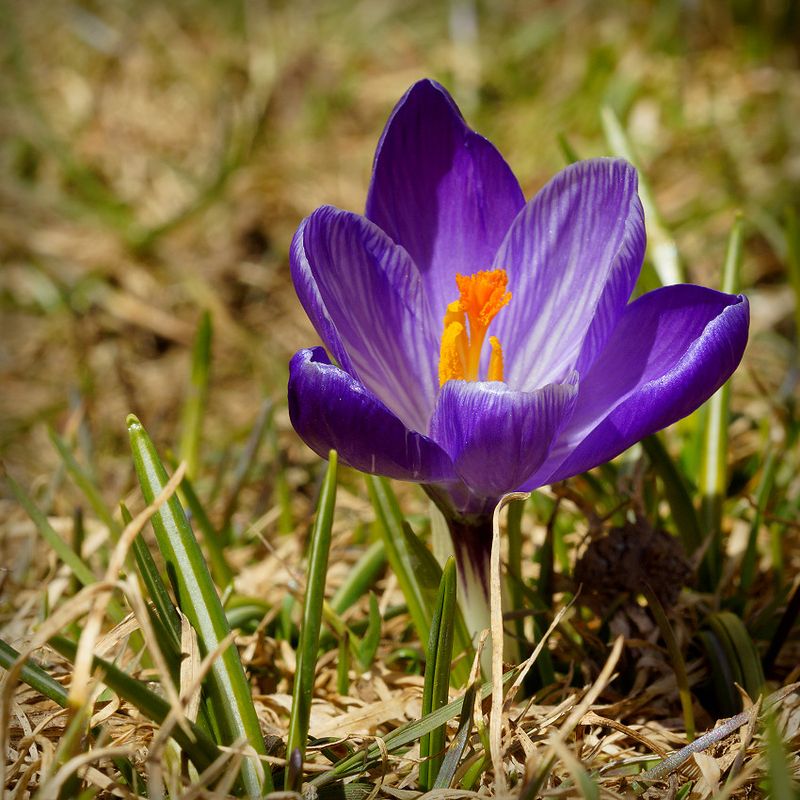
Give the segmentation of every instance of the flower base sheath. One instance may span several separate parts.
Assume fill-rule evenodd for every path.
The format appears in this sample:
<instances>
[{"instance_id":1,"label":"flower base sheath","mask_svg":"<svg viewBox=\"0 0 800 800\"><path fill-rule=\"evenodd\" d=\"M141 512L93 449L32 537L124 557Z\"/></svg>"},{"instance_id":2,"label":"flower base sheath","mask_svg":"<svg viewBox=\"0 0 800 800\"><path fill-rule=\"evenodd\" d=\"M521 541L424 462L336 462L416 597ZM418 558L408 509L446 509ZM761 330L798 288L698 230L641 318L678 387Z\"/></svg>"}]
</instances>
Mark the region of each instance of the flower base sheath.
<instances>
[{"instance_id":1,"label":"flower base sheath","mask_svg":"<svg viewBox=\"0 0 800 800\"><path fill-rule=\"evenodd\" d=\"M293 239L290 256L292 276L300 300L325 347L300 350L290 363L289 408L293 425L305 442L323 457L334 447L342 461L362 471L422 483L448 519L453 537L484 529L498 498L512 490L528 490L572 476L611 459L642 438L691 413L725 382L741 360L747 339L749 315L747 299L692 285L666 286L629 302L644 258L645 230L635 168L623 160L593 159L566 167L527 203L509 166L491 143L468 128L448 92L430 79L414 84L393 110L379 142L364 215L325 206L303 220ZM469 557L480 561L479 546L470 535Z\"/></svg>"}]
</instances>

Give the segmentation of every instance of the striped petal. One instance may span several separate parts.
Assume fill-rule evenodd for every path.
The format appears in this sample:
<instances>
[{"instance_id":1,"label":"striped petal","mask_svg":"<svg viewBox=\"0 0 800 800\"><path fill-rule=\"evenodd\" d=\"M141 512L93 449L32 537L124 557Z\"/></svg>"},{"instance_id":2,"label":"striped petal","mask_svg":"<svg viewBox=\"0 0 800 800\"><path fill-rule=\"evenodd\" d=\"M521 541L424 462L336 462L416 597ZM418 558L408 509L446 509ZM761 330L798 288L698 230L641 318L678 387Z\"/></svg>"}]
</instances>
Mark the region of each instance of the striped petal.
<instances>
[{"instance_id":1,"label":"striped petal","mask_svg":"<svg viewBox=\"0 0 800 800\"><path fill-rule=\"evenodd\" d=\"M641 439L692 413L728 379L740 362L746 345L749 321L749 306L745 297L729 295L694 285L677 285L663 288L646 294L627 307L605 348L581 383L575 412L554 446L548 460L529 483L531 487L564 479L610 460Z\"/></svg>"},{"instance_id":2,"label":"striped petal","mask_svg":"<svg viewBox=\"0 0 800 800\"><path fill-rule=\"evenodd\" d=\"M331 449L336 449L343 462L361 471L409 481L432 483L455 480L452 465L446 453L428 437L410 430L377 398L352 376L332 364L321 347L299 350L291 360L288 393L290 418L295 429L308 446L324 458Z\"/></svg>"},{"instance_id":3,"label":"striped petal","mask_svg":"<svg viewBox=\"0 0 800 800\"><path fill-rule=\"evenodd\" d=\"M525 206L515 220L496 257L494 266L507 269L512 300L498 317L493 332L502 343L507 356L506 380L514 389L526 390L563 380L575 368L582 375L602 349L630 297L640 271L645 248L645 234L642 209L637 194L637 171L624 160L597 159L575 163L561 172Z\"/></svg>"},{"instance_id":4,"label":"striped petal","mask_svg":"<svg viewBox=\"0 0 800 800\"><path fill-rule=\"evenodd\" d=\"M448 302L454 298L456 273L469 274L488 268L513 219L524 204L524 197L515 176L495 147L468 127L451 97L443 87L431 80L424 80L414 84L396 106L385 128L377 149L365 214L408 251L420 270L436 324L440 324Z\"/></svg>"},{"instance_id":5,"label":"striped petal","mask_svg":"<svg viewBox=\"0 0 800 800\"><path fill-rule=\"evenodd\" d=\"M343 369L356 378L412 429L425 430L434 406L438 383L437 371L438 333L428 312L419 272L405 250L391 241L378 227L364 217L328 206L320 208L303 222L292 250L292 270L296 289L321 338Z\"/></svg>"},{"instance_id":6,"label":"striped petal","mask_svg":"<svg viewBox=\"0 0 800 800\"><path fill-rule=\"evenodd\" d=\"M522 485L540 466L547 456L553 441L573 411L577 394L577 375L573 374L567 383L549 385L532 392L516 392L499 382L470 382L451 380L442 387L430 428L430 435L449 453L459 477L476 494L495 498Z\"/></svg>"}]
</instances>

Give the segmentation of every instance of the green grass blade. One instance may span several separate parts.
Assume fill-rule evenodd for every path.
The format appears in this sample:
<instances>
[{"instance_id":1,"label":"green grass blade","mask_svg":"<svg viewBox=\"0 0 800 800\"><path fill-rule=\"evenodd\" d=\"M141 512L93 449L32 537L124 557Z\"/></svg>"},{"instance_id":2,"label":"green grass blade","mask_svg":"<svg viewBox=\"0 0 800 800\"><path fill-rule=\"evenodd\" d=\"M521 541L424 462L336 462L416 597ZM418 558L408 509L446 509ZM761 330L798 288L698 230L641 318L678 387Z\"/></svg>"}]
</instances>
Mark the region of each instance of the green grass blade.
<instances>
[{"instance_id":1,"label":"green grass blade","mask_svg":"<svg viewBox=\"0 0 800 800\"><path fill-rule=\"evenodd\" d=\"M421 642L428 642L433 608L441 576L441 571L435 559L429 551L409 529L398 506L396 498L387 479L374 476L366 476L367 485L378 523L378 528L384 544L387 559L397 579L406 602L411 619ZM456 617L456 642L458 650L467 654L453 668L453 679L459 685L464 685L468 679L472 647L460 612Z\"/></svg>"},{"instance_id":2,"label":"green grass blade","mask_svg":"<svg viewBox=\"0 0 800 800\"><path fill-rule=\"evenodd\" d=\"M729 661L736 666L734 670L741 677L737 680L754 700L765 691L765 679L759 654L742 620L731 612L724 611L711 614L708 618L708 625L719 641Z\"/></svg>"},{"instance_id":3,"label":"green grass blade","mask_svg":"<svg viewBox=\"0 0 800 800\"><path fill-rule=\"evenodd\" d=\"M368 627L358 647L358 659L359 665L363 671L369 670L374 660L380 641L380 637L382 620L377 599L371 591L369 597L369 606Z\"/></svg>"},{"instance_id":4,"label":"green grass blade","mask_svg":"<svg viewBox=\"0 0 800 800\"><path fill-rule=\"evenodd\" d=\"M799 787L792 777L792 771L790 767L790 755L784 743L774 714L769 713L765 722L766 734L766 755L767 765L766 796L773 800L797 800Z\"/></svg>"},{"instance_id":5,"label":"green grass blade","mask_svg":"<svg viewBox=\"0 0 800 800\"><path fill-rule=\"evenodd\" d=\"M180 490L194 521L201 532L212 576L219 587L224 588L230 585L233 579L233 574L225 556L221 536L214 527L196 493L190 479L185 477L181 483Z\"/></svg>"},{"instance_id":6,"label":"green grass blade","mask_svg":"<svg viewBox=\"0 0 800 800\"><path fill-rule=\"evenodd\" d=\"M209 312L205 311L201 317L193 345L190 380L182 413L181 435L179 451L181 459L187 463L187 475L194 477L197 473L199 457L199 449L202 433L203 420L207 403L211 355L212 325Z\"/></svg>"},{"instance_id":7,"label":"green grass blade","mask_svg":"<svg viewBox=\"0 0 800 800\"><path fill-rule=\"evenodd\" d=\"M730 716L738 712L741 706L740 698L735 688L735 682L741 684L742 678L738 665L731 662L722 642L712 630L701 630L697 635L697 639L706 657L710 672L709 682L720 716Z\"/></svg>"},{"instance_id":8,"label":"green grass blade","mask_svg":"<svg viewBox=\"0 0 800 800\"><path fill-rule=\"evenodd\" d=\"M678 533L686 553L690 556L701 547L703 542L702 529L685 479L664 445L661 438L656 434L642 440L642 444L651 464L663 483L665 495Z\"/></svg>"},{"instance_id":9,"label":"green grass blade","mask_svg":"<svg viewBox=\"0 0 800 800\"><path fill-rule=\"evenodd\" d=\"M20 672L20 679L44 696L52 700L63 708L68 708L68 692L61 684L56 681L41 667L29 658ZM8 670L20 655L18 651L6 642L0 638L0 667Z\"/></svg>"},{"instance_id":10,"label":"green grass blade","mask_svg":"<svg viewBox=\"0 0 800 800\"><path fill-rule=\"evenodd\" d=\"M383 570L386 563L386 556L385 545L381 540L372 544L362 555L354 566L349 572L345 580L336 592L330 602L331 608L338 614L342 614L364 595Z\"/></svg>"},{"instance_id":11,"label":"green grass blade","mask_svg":"<svg viewBox=\"0 0 800 800\"><path fill-rule=\"evenodd\" d=\"M674 671L683 713L684 723L687 739L691 742L695 735L695 725L691 694L684 657L666 613L660 601L649 585L645 584L643 591L666 645Z\"/></svg>"},{"instance_id":12,"label":"green grass blade","mask_svg":"<svg viewBox=\"0 0 800 800\"><path fill-rule=\"evenodd\" d=\"M214 650L230 632L229 625L200 548L177 497L173 495L153 516L151 521L179 606L197 632L200 647L204 654ZM232 744L243 737L258 755L266 755L266 749L245 673L235 646L229 645L211 667L206 683L218 723L226 744ZM137 418L131 415L127 421L136 472L146 502L150 504L168 482L167 474L146 431ZM241 773L246 792L257 798L263 790L272 790L271 773L255 759L245 758L242 763Z\"/></svg>"},{"instance_id":13,"label":"green grass blade","mask_svg":"<svg viewBox=\"0 0 800 800\"><path fill-rule=\"evenodd\" d=\"M680 283L685 280L684 270L680 260L676 244L663 221L656 204L653 192L636 155L633 145L616 113L606 105L601 112L601 120L606 139L612 152L617 156L625 159L637 168L639 180L638 192L641 200L647 225L648 242L647 246L649 257L662 284L666 285Z\"/></svg>"},{"instance_id":14,"label":"green grass blade","mask_svg":"<svg viewBox=\"0 0 800 800\"><path fill-rule=\"evenodd\" d=\"M272 414L273 408L271 401L265 400L260 409L247 441L236 463L233 474L233 481L229 491L223 514L223 519L221 527L221 541L224 545L229 543L231 532L231 520L238 506L239 497L258 454Z\"/></svg>"},{"instance_id":15,"label":"green grass blade","mask_svg":"<svg viewBox=\"0 0 800 800\"><path fill-rule=\"evenodd\" d=\"M756 510L751 524L747 543L740 570L740 583L739 587L740 597L744 600L755 578L756 574L758 555L757 548L758 536L766 509L771 495L777 469L780 460L777 456L774 445L768 444L760 481L755 496Z\"/></svg>"},{"instance_id":16,"label":"green grass blade","mask_svg":"<svg viewBox=\"0 0 800 800\"><path fill-rule=\"evenodd\" d=\"M121 527L114 518L89 472L79 464L67 442L54 431L50 429L49 433L51 441L56 448L68 472L87 499L93 510L97 516L109 530L111 536L114 541L118 539L121 532Z\"/></svg>"},{"instance_id":17,"label":"green grass blade","mask_svg":"<svg viewBox=\"0 0 800 800\"><path fill-rule=\"evenodd\" d=\"M292 533L295 527L292 506L292 490L287 477L287 457L280 444L277 427L273 416L267 429L267 441L272 460L272 472L274 484L274 502L280 510L278 522L278 530L283 534L288 535Z\"/></svg>"},{"instance_id":18,"label":"green grass blade","mask_svg":"<svg viewBox=\"0 0 800 800\"><path fill-rule=\"evenodd\" d=\"M140 533L133 541L132 547L138 569L148 596L152 602L161 628L166 633L164 637L169 643L171 655L180 657L180 647L181 625L177 610L173 604L166 586L163 581L150 551ZM127 526L132 520L132 515L126 506L121 503L120 507L123 523Z\"/></svg>"},{"instance_id":19,"label":"green grass blade","mask_svg":"<svg viewBox=\"0 0 800 800\"><path fill-rule=\"evenodd\" d=\"M453 642L454 616L456 607L456 571L455 558L450 556L443 569L427 647L425 677L422 702L422 718L446 705L448 700ZM432 788L442 763L446 732L446 725L434 729L420 741L420 785L424 792Z\"/></svg>"},{"instance_id":20,"label":"green grass blade","mask_svg":"<svg viewBox=\"0 0 800 800\"><path fill-rule=\"evenodd\" d=\"M730 400L730 384L726 383L710 399L707 404L700 465L699 486L701 501L701 517L706 537L712 538L705 555L706 568L713 581L712 589L716 587L722 568L723 551L722 532L722 508L727 486L728 427ZM731 294L738 290L743 240L743 222L741 216L737 216L729 238L722 279L722 290Z\"/></svg>"},{"instance_id":21,"label":"green grass blade","mask_svg":"<svg viewBox=\"0 0 800 800\"><path fill-rule=\"evenodd\" d=\"M424 591L428 593L428 608L435 609L443 570L433 554L413 531L408 523L404 521L403 529L410 557L410 565L414 575L419 579ZM474 655L471 639L465 623L461 608L457 606L455 612L453 621L455 638L454 642L458 654L463 656L453 670L453 680L455 686L464 686L469 676L469 667Z\"/></svg>"},{"instance_id":22,"label":"green grass blade","mask_svg":"<svg viewBox=\"0 0 800 800\"><path fill-rule=\"evenodd\" d=\"M575 163L580 160L580 157L564 133L562 132L557 134L557 141L565 163L568 165Z\"/></svg>"},{"instance_id":23,"label":"green grass blade","mask_svg":"<svg viewBox=\"0 0 800 800\"><path fill-rule=\"evenodd\" d=\"M420 719L406 723L388 733L383 739L383 744L389 753L394 753L420 739L431 731L459 715L462 710L463 696L452 701L445 706ZM383 750L379 745L373 743L336 763L331 769L315 777L310 783L317 788L325 786L341 778L360 772L372 764L381 761ZM516 677L519 668L515 668L503 675L503 681L505 686ZM481 685L480 694L482 700L490 695L492 688L490 682Z\"/></svg>"},{"instance_id":24,"label":"green grass blade","mask_svg":"<svg viewBox=\"0 0 800 800\"><path fill-rule=\"evenodd\" d=\"M430 633L431 613L428 590L421 586L412 564L412 557L404 529L404 521L395 497L387 479L368 475L366 481L385 548L387 558L399 584L407 605L414 626L421 641L427 641Z\"/></svg>"},{"instance_id":25,"label":"green grass blade","mask_svg":"<svg viewBox=\"0 0 800 800\"><path fill-rule=\"evenodd\" d=\"M443 789L450 788L456 771L465 751L472 728L474 703L477 688L477 684L473 683L464 695L458 729L454 738L444 757L432 788L437 789Z\"/></svg>"},{"instance_id":26,"label":"green grass blade","mask_svg":"<svg viewBox=\"0 0 800 800\"><path fill-rule=\"evenodd\" d=\"M83 561L58 534L52 527L44 513L39 509L27 493L10 475L6 475L6 479L10 488L16 499L25 510L33 522L42 537L56 553L59 558L70 568L82 585L87 586L98 581L89 568ZM118 602L112 598L108 606L108 612L114 622L119 623L127 615Z\"/></svg>"},{"instance_id":27,"label":"green grass blade","mask_svg":"<svg viewBox=\"0 0 800 800\"><path fill-rule=\"evenodd\" d=\"M764 659L764 668L769 674L779 654L789 637L800 615L800 585L795 585L772 638Z\"/></svg>"},{"instance_id":28,"label":"green grass blade","mask_svg":"<svg viewBox=\"0 0 800 800\"><path fill-rule=\"evenodd\" d=\"M522 585L522 581L520 577L522 561L522 532L521 528L522 518L525 506L525 501L515 500L508 503L506 530L508 545L508 570L510 574L506 584L511 609L516 611L524 608L524 599ZM513 622L516 640L520 649L521 661L528 654L521 650L527 644L525 634L525 625L523 617L517 617Z\"/></svg>"},{"instance_id":29,"label":"green grass blade","mask_svg":"<svg viewBox=\"0 0 800 800\"><path fill-rule=\"evenodd\" d=\"M162 724L171 711L171 706L167 701L147 688L144 683L130 676L110 662L95 656L93 660L93 669L100 672L103 683L125 700L133 705L148 719L158 724ZM170 735L179 745L200 771L207 768L221 753L217 746L199 726L187 719L190 734L180 725L173 725ZM75 658L77 651L76 643L57 635L48 643L60 654L71 661Z\"/></svg>"},{"instance_id":30,"label":"green grass blade","mask_svg":"<svg viewBox=\"0 0 800 800\"><path fill-rule=\"evenodd\" d=\"M347 696L349 693L350 683L349 679L350 659L350 636L349 631L345 630L339 641L337 665L337 691L340 696Z\"/></svg>"},{"instance_id":31,"label":"green grass blade","mask_svg":"<svg viewBox=\"0 0 800 800\"><path fill-rule=\"evenodd\" d=\"M301 763L305 755L315 674L323 609L324 595L336 495L337 457L335 450L329 453L329 463L319 500L317 513L312 532L299 644L286 752L292 757L295 751L299 751ZM299 771L287 771L287 782L292 778L298 785L287 784L286 790L299 790L299 782L302 776Z\"/></svg>"}]
</instances>

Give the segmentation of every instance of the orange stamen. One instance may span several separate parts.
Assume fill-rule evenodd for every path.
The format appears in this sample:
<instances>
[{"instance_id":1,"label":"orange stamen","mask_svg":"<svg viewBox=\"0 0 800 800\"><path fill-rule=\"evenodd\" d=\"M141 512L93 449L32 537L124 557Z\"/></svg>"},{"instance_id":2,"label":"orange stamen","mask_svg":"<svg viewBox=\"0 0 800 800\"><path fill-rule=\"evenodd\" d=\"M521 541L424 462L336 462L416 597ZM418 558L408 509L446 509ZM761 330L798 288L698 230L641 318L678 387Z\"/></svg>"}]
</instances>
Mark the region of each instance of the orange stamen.
<instances>
[{"instance_id":1,"label":"orange stamen","mask_svg":"<svg viewBox=\"0 0 800 800\"><path fill-rule=\"evenodd\" d=\"M478 380L481 352L488 327L496 315L511 300L511 293L507 291L508 276L504 269L481 271L468 276L456 274L456 282L460 295L459 300L449 303L444 319L444 331L441 345L439 371L440 385L452 379ZM488 380L503 380L503 356L499 341L494 337L490 337L492 352L488 373ZM469 322L469 336L465 328Z\"/></svg>"}]
</instances>

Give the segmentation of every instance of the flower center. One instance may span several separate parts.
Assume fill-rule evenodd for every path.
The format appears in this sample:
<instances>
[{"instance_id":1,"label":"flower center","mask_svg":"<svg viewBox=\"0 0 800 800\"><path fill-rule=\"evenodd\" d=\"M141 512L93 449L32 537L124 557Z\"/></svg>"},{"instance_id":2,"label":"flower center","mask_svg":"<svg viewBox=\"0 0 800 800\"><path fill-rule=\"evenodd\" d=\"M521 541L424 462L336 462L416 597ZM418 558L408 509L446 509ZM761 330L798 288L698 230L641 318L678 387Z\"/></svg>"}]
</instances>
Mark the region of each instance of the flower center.
<instances>
[{"instance_id":1,"label":"flower center","mask_svg":"<svg viewBox=\"0 0 800 800\"><path fill-rule=\"evenodd\" d=\"M511 293L506 290L508 279L506 271L502 269L488 271L480 271L468 276L456 274L456 283L460 294L459 299L450 303L444 317L444 329L441 342L439 368L440 387L449 380L478 381L481 352L486 333L491 322L497 314L511 300ZM491 336L489 340L491 348L491 355L486 379L490 381L503 381L503 356L501 346L496 337Z\"/></svg>"}]
</instances>

